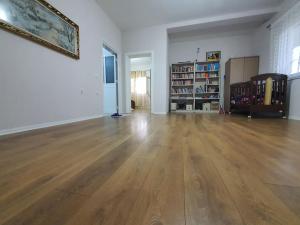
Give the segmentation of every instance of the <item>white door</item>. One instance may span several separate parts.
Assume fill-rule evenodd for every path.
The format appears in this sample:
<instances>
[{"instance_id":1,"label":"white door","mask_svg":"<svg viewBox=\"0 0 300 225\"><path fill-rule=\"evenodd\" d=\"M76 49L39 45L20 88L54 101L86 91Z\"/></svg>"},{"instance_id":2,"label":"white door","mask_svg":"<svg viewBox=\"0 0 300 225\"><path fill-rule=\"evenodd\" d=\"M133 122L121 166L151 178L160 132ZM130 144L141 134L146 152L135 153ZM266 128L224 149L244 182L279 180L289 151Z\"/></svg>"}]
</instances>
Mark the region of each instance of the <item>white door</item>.
<instances>
[{"instance_id":1,"label":"white door","mask_svg":"<svg viewBox=\"0 0 300 225\"><path fill-rule=\"evenodd\" d=\"M116 66L116 60L115 56L105 56L104 59L104 113L107 114L112 114L117 112L117 101L116 97L117 93Z\"/></svg>"}]
</instances>

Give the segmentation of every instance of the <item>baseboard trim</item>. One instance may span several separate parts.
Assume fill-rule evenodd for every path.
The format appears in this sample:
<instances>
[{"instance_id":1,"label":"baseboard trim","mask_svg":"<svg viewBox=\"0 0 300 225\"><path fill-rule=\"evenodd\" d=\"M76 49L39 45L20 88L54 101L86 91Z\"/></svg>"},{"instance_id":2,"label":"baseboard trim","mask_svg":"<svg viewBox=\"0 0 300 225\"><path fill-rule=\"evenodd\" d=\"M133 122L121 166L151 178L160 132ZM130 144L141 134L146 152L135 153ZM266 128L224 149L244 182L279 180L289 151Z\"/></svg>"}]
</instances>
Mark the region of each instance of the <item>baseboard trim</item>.
<instances>
[{"instance_id":1,"label":"baseboard trim","mask_svg":"<svg viewBox=\"0 0 300 225\"><path fill-rule=\"evenodd\" d=\"M300 117L298 116L289 115L289 117L288 118L292 120L300 120Z\"/></svg>"},{"instance_id":2,"label":"baseboard trim","mask_svg":"<svg viewBox=\"0 0 300 225\"><path fill-rule=\"evenodd\" d=\"M165 112L152 112L153 114L158 115L167 115L169 113Z\"/></svg>"},{"instance_id":3,"label":"baseboard trim","mask_svg":"<svg viewBox=\"0 0 300 225\"><path fill-rule=\"evenodd\" d=\"M54 122L44 123L33 125L21 127L10 129L0 130L0 136L1 136L20 133L30 131L46 128L57 126L79 122L95 119L103 117L103 115L95 115L97 116L83 117L75 119L66 120L62 121L58 121Z\"/></svg>"}]
</instances>

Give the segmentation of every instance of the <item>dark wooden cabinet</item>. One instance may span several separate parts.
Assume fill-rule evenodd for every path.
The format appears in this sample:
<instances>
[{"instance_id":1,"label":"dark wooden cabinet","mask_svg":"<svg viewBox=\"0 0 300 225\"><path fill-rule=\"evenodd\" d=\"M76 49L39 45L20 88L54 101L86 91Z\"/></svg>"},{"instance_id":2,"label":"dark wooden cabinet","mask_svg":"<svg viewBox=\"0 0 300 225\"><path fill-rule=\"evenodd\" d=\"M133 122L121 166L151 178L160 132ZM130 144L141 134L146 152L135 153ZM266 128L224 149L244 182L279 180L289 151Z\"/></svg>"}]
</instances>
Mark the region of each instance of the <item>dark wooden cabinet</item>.
<instances>
[{"instance_id":1,"label":"dark wooden cabinet","mask_svg":"<svg viewBox=\"0 0 300 225\"><path fill-rule=\"evenodd\" d=\"M224 106L225 112L229 112L230 110L230 85L233 84L243 82L250 81L251 77L258 75L259 71L259 57L257 56L252 56L254 57L249 57L233 58L229 59L226 64L225 71L224 93Z\"/></svg>"}]
</instances>

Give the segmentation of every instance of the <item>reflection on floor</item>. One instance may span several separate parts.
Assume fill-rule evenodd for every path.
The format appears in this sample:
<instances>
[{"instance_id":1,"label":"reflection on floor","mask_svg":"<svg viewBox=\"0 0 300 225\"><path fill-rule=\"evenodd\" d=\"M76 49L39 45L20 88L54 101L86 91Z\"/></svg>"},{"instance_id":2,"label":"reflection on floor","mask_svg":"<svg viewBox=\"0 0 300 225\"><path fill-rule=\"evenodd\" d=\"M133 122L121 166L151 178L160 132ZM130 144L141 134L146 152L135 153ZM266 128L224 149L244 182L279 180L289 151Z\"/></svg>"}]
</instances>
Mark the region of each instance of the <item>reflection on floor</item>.
<instances>
[{"instance_id":1,"label":"reflection on floor","mask_svg":"<svg viewBox=\"0 0 300 225\"><path fill-rule=\"evenodd\" d=\"M0 225L7 225L89 225L93 224L110 225L147 225L151 224L172 225L186 225L246 224L253 225L268 224L300 225L300 122L274 119L254 119L250 121L243 117L236 116L226 117L218 115L175 114L166 116L156 116L145 113L136 113L131 116L114 119L107 117L90 121L0 138Z\"/></svg>"}]
</instances>

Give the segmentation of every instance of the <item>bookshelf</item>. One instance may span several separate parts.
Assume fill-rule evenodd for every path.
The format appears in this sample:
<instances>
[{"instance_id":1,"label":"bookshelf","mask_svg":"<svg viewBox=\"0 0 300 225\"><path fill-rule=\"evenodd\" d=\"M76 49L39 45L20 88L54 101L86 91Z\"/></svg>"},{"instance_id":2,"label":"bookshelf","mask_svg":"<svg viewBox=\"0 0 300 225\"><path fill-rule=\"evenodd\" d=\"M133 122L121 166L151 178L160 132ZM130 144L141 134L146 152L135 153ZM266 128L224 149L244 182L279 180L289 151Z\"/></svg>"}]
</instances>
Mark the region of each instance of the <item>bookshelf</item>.
<instances>
[{"instance_id":1,"label":"bookshelf","mask_svg":"<svg viewBox=\"0 0 300 225\"><path fill-rule=\"evenodd\" d=\"M206 113L219 112L220 106L220 87L221 83L220 74L220 61L214 62L194 62L173 64L171 65L170 80L170 106L171 112L204 112Z\"/></svg>"}]
</instances>

